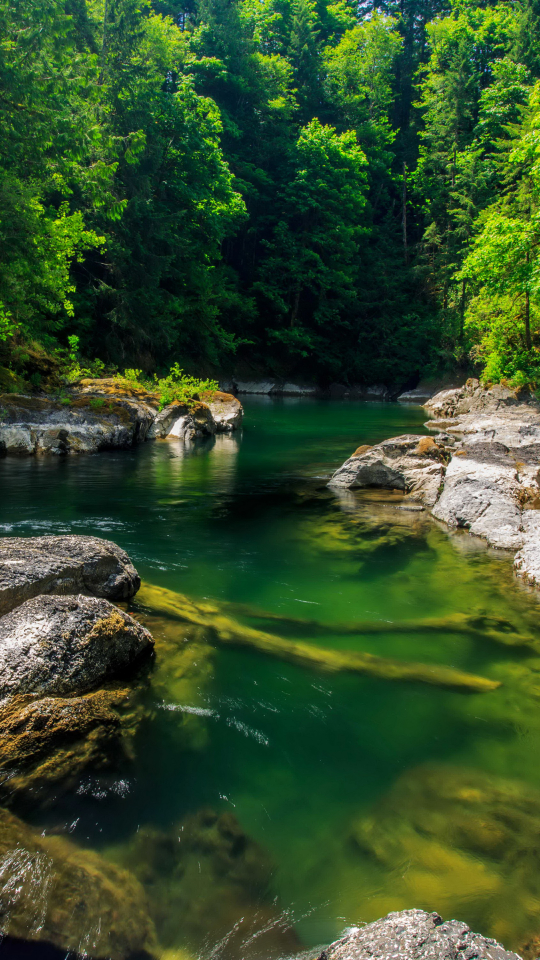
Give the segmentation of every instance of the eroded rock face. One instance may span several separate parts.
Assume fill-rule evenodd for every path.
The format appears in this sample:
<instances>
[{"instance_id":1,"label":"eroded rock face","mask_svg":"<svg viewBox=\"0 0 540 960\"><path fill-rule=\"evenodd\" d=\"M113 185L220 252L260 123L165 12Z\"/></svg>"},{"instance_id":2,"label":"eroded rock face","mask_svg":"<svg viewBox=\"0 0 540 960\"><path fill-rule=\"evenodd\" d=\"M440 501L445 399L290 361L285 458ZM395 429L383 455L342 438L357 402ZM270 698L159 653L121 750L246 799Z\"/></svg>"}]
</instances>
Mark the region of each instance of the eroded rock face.
<instances>
[{"instance_id":1,"label":"eroded rock face","mask_svg":"<svg viewBox=\"0 0 540 960\"><path fill-rule=\"evenodd\" d=\"M403 435L366 449L362 447L336 471L330 482L330 486L351 488L376 487L403 491L411 495L429 505L433 505L436 501L445 470L445 447L431 438L424 438L414 435Z\"/></svg>"},{"instance_id":2,"label":"eroded rock face","mask_svg":"<svg viewBox=\"0 0 540 960\"><path fill-rule=\"evenodd\" d=\"M319 960L404 960L463 960L473 958L480 960L519 960L518 955L506 950L494 940L486 938L471 931L467 924L454 920L444 922L438 914L414 909L390 913L384 918L361 928L354 928L320 955Z\"/></svg>"},{"instance_id":3,"label":"eroded rock face","mask_svg":"<svg viewBox=\"0 0 540 960\"><path fill-rule=\"evenodd\" d=\"M0 704L0 792L6 803L23 802L25 806L52 802L62 793L75 787L82 774L90 771L107 769L132 756L132 739L141 715L141 710L129 709L130 691L125 688L95 691L78 697L44 697L36 700L28 696L16 696Z\"/></svg>"},{"instance_id":4,"label":"eroded rock face","mask_svg":"<svg viewBox=\"0 0 540 960\"><path fill-rule=\"evenodd\" d=\"M160 396L150 391L134 387L112 378L82 380L65 398L0 394L0 455L20 456L54 454L93 453L104 449L127 448L145 440L168 437L188 440L234 430L241 425L243 409L236 397L218 391L203 401L188 405L175 401L160 411Z\"/></svg>"},{"instance_id":5,"label":"eroded rock face","mask_svg":"<svg viewBox=\"0 0 540 960\"><path fill-rule=\"evenodd\" d=\"M0 699L18 694L63 695L88 691L113 678L124 675L135 662L153 649L152 636L135 620L105 600L80 596L72 597L40 596L26 602L0 619Z\"/></svg>"},{"instance_id":6,"label":"eroded rock face","mask_svg":"<svg viewBox=\"0 0 540 960\"><path fill-rule=\"evenodd\" d=\"M43 397L3 394L0 398L0 408L2 415L0 422L0 443L6 455L33 455L91 453L104 449L127 448L145 439L157 411L134 399L93 395L71 395L61 400L50 397Z\"/></svg>"},{"instance_id":7,"label":"eroded rock face","mask_svg":"<svg viewBox=\"0 0 540 960\"><path fill-rule=\"evenodd\" d=\"M112 542L95 537L69 536L47 536L32 538L0 538L0 616L25 601L40 594L87 594L106 598L113 601L126 600L134 596L140 585L140 579L127 554Z\"/></svg>"},{"instance_id":8,"label":"eroded rock face","mask_svg":"<svg viewBox=\"0 0 540 960\"><path fill-rule=\"evenodd\" d=\"M156 953L155 931L147 910L145 893L137 880L129 873L107 862L96 853L80 849L64 838L40 836L9 812L0 809L0 930L3 935L50 944L78 955L89 956L98 960L127 960L131 957L147 957Z\"/></svg>"}]
</instances>

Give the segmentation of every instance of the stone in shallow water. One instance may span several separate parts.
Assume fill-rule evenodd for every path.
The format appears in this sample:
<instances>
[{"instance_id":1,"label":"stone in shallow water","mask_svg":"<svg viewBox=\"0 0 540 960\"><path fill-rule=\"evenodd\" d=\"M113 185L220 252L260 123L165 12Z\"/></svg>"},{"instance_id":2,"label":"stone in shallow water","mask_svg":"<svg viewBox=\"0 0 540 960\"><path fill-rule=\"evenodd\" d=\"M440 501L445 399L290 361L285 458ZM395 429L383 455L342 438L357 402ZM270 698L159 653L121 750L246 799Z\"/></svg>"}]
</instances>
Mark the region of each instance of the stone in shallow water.
<instances>
[{"instance_id":1,"label":"stone in shallow water","mask_svg":"<svg viewBox=\"0 0 540 960\"><path fill-rule=\"evenodd\" d=\"M67 536L47 536L31 538L0 538L0 616L27 600L40 594L88 594L115 601L131 599L140 587L140 579L127 554L114 543L97 537L71 535Z\"/></svg>"},{"instance_id":2,"label":"stone in shallow water","mask_svg":"<svg viewBox=\"0 0 540 960\"><path fill-rule=\"evenodd\" d=\"M106 861L96 853L78 848L65 838L40 836L15 816L4 810L0 810L0 932L11 937L51 944L64 950L99 960L127 960L131 957L143 958L155 953L155 931L148 913L144 891L133 876Z\"/></svg>"},{"instance_id":3,"label":"stone in shallow water","mask_svg":"<svg viewBox=\"0 0 540 960\"><path fill-rule=\"evenodd\" d=\"M44 695L82 693L97 687L106 681L124 675L142 656L151 652L154 644L151 635L131 617L105 600L80 596L75 597L41 596L28 601L0 619L0 698L31 693Z\"/></svg>"},{"instance_id":4,"label":"stone in shallow water","mask_svg":"<svg viewBox=\"0 0 540 960\"><path fill-rule=\"evenodd\" d=\"M435 913L429 913L416 909L392 913L382 919L361 928L355 928L321 954L320 960L473 960L519 960L516 954L507 951L495 941L473 933L466 924L455 920L445 922Z\"/></svg>"}]
</instances>

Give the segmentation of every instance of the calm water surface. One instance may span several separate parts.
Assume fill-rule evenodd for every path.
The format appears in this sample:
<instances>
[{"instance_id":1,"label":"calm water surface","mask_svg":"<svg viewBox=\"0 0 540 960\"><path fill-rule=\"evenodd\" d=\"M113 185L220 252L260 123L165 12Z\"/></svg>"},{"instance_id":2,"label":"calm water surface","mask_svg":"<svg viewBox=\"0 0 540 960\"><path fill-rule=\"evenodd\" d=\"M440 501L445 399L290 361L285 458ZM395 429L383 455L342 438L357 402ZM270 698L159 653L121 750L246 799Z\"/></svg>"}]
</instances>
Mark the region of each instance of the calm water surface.
<instances>
[{"instance_id":1,"label":"calm water surface","mask_svg":"<svg viewBox=\"0 0 540 960\"><path fill-rule=\"evenodd\" d=\"M394 404L247 400L244 434L191 445L160 441L135 450L76 459L0 461L0 534L10 536L68 533L93 534L114 540L130 553L144 581L214 605L247 626L332 649L343 649L427 664L451 666L502 683L493 693L469 694L441 686L314 671L250 649L216 645L209 631L155 614L149 602L132 608L155 633L158 656L139 693L145 711L135 742L135 758L120 771L84 779L76 792L31 815L41 830L67 833L70 839L132 869L148 888L164 957L272 957L310 948L335 938L346 925L379 917L389 910L417 906L465 919L478 929L519 947L540 933L540 662L536 599L514 583L508 556L493 555L466 534L449 535L423 514L402 510L397 494L334 494L325 487L329 475L358 445L405 432L422 432L423 410ZM507 625L466 632L448 625L456 613L503 618ZM163 854L169 838L186 837L180 867ZM380 632L340 632L352 620L383 624ZM507 646L502 640L529 637L529 646ZM303 626L300 620L316 621L328 627ZM429 630L418 621L439 620Z\"/></svg>"}]
</instances>

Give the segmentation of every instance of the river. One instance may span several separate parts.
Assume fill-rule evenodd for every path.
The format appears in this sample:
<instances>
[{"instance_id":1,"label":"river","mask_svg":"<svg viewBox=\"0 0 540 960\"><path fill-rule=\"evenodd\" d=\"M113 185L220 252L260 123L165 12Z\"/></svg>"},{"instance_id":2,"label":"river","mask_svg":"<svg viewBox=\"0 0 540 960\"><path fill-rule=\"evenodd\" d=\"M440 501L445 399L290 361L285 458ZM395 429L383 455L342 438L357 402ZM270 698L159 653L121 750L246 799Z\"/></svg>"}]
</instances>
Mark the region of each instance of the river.
<instances>
[{"instance_id":1,"label":"river","mask_svg":"<svg viewBox=\"0 0 540 960\"><path fill-rule=\"evenodd\" d=\"M151 442L133 450L79 458L0 461L0 529L2 536L34 536L46 533L92 534L114 540L129 553L144 581L199 601L213 601L218 612L254 629L330 649L454 668L501 683L493 692L471 693L441 685L316 670L245 647L215 644L208 631L155 613L149 600L133 607L156 635L158 656L139 693L144 715L135 738L133 758L119 770L93 774L48 808L23 812L44 832L65 833L71 840L135 871L147 886L161 943L170 958L277 957L331 941L348 925L377 918L390 910L417 906L460 918L513 948L540 932L540 643L537 598L514 582L509 557L490 553L464 531L450 535L424 513L403 510L397 493L335 494L326 487L328 476L357 446L404 432L423 432L423 410L398 404L246 399L244 432L188 446L175 442ZM181 859L171 864L167 842L184 836Z\"/></svg>"}]
</instances>

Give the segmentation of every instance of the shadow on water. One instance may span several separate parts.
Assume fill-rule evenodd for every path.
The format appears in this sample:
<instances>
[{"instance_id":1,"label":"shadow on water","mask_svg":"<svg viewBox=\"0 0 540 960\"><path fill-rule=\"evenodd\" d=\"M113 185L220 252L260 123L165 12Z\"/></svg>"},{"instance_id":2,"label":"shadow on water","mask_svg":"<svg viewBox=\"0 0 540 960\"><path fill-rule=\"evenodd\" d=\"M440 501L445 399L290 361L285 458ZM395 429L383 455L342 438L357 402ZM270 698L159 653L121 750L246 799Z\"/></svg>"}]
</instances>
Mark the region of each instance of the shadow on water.
<instances>
[{"instance_id":1,"label":"shadow on water","mask_svg":"<svg viewBox=\"0 0 540 960\"><path fill-rule=\"evenodd\" d=\"M402 511L400 494L329 492L325 478L360 444L422 429L423 411L394 405L284 400L247 403L243 437L219 437L207 444L154 443L133 451L62 461L1 461L0 529L4 535L31 536L46 532L95 534L115 540L131 554L145 582L184 600L184 613L176 615L146 601L132 607L156 637L156 658L150 673L138 683L134 746L121 768L88 769L45 806L8 798L12 811L30 822L47 855L74 857L92 857L94 883L102 870L127 871L135 900L144 895L153 930L152 953L167 960L242 960L285 956L333 939L348 924L370 920L392 909L416 906L461 918L533 957L540 924L540 637L536 597L516 587L508 557L493 554L464 534L450 537L424 514ZM403 666L420 663L432 681L365 675L342 666L361 657ZM432 680L449 672L480 678L475 693ZM24 957L55 960L55 947L25 945ZM18 958L19 943L6 937L0 945L0 958ZM101 904L102 887L90 897L83 883L83 902ZM57 930L51 906L41 936ZM301 645L319 653L311 664Z\"/></svg>"}]
</instances>

